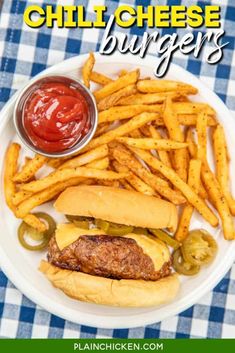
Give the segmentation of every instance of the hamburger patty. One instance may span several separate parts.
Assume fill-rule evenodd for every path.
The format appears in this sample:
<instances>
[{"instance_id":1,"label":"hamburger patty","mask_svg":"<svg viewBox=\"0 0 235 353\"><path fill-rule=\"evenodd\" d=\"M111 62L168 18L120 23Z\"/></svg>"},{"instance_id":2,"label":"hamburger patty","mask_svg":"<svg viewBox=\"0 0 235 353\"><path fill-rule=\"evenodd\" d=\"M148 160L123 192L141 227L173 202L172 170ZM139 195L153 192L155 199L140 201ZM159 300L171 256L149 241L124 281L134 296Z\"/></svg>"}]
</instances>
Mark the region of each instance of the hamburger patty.
<instances>
[{"instance_id":1,"label":"hamburger patty","mask_svg":"<svg viewBox=\"0 0 235 353\"><path fill-rule=\"evenodd\" d=\"M61 268L83 272L88 274L117 279L130 279L157 280L160 278L167 276L171 273L170 266L170 261L165 263L159 271L155 271L153 262L151 258L143 252L142 248L137 243L134 239L122 237L104 235L88 236L84 235L70 245L66 247L60 252L54 236L50 241L48 251L48 261Z\"/></svg>"}]
</instances>

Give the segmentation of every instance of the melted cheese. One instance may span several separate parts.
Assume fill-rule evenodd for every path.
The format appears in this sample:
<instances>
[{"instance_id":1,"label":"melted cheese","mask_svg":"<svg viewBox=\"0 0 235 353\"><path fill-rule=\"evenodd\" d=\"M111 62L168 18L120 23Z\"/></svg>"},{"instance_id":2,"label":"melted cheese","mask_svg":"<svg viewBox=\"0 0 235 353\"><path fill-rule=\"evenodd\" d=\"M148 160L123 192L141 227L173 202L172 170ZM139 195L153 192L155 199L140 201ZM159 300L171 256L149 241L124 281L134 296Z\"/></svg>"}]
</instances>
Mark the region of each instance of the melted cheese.
<instances>
[{"instance_id":1,"label":"melted cheese","mask_svg":"<svg viewBox=\"0 0 235 353\"><path fill-rule=\"evenodd\" d=\"M134 239L141 248L142 248L143 252L151 258L154 264L155 271L159 271L164 264L164 263L169 261L170 257L170 253L169 250L165 244L156 238L152 236L150 236L135 234L132 233L125 236L125 237Z\"/></svg>"},{"instance_id":2,"label":"melted cheese","mask_svg":"<svg viewBox=\"0 0 235 353\"><path fill-rule=\"evenodd\" d=\"M76 226L70 223L66 224L59 224L57 228L55 236L57 244L60 250L62 250L66 247L73 243L74 241L78 240L80 236L85 235L100 235L101 231L97 229L90 229L88 230L76 227Z\"/></svg>"},{"instance_id":3,"label":"melted cheese","mask_svg":"<svg viewBox=\"0 0 235 353\"><path fill-rule=\"evenodd\" d=\"M170 257L170 253L166 245L155 237L130 233L130 234L125 235L126 238L130 238L136 241L137 244L142 248L143 252L151 258L154 264L155 271L159 271L165 262L169 261ZM101 231L98 229L91 229L87 230L79 228L72 224L59 224L55 235L57 244L60 250L62 250L66 247L73 243L74 241L78 240L80 236L85 235L100 235ZM104 234L103 230L101 234Z\"/></svg>"}]
</instances>

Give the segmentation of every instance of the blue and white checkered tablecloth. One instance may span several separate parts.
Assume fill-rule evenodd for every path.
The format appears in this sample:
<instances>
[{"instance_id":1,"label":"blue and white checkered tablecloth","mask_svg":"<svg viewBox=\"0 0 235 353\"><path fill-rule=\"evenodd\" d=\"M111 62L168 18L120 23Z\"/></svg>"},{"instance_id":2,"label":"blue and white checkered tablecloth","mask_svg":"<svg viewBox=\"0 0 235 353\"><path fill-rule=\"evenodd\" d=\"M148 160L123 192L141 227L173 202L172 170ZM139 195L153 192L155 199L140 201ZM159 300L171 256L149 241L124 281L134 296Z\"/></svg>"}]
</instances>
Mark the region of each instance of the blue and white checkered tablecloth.
<instances>
[{"instance_id":1,"label":"blue and white checkered tablecloth","mask_svg":"<svg viewBox=\"0 0 235 353\"><path fill-rule=\"evenodd\" d=\"M219 64L212 66L206 64L203 53L199 59L188 56L183 56L176 53L173 61L200 78L207 85L218 94L231 110L235 113L235 0L192 1L188 0L161 0L157 1L131 0L120 1L116 0L97 0L79 1L75 0L57 1L50 0L46 2L42 0L4 0L0 20L0 57L1 61L0 84L0 108L19 87L31 77L48 67L72 56L98 50L103 33L103 29L60 29L56 27L50 29L43 27L38 30L27 27L23 22L23 13L28 4L65 4L86 5L88 16L92 18L91 10L94 4L107 5L106 20L120 4L169 5L180 4L187 5L198 4L202 6L207 4L219 4L221 8L222 25L226 31L225 41L230 43L224 50L223 60ZM235 337L235 264L231 270L216 287L213 291L204 296L197 304L179 315L149 326L133 329L117 329L113 330L101 329L77 325L50 314L30 301L20 293L1 271L0 274L0 337L35 338L89 337L150 338L191 338L195 337L210 338L230 338ZM142 35L144 30L133 28L124 30L128 33ZM171 29L163 29L162 33L172 33ZM180 36L185 33L183 29L177 31ZM122 30L115 26L115 33ZM4 236L2 229L0 236Z\"/></svg>"}]
</instances>

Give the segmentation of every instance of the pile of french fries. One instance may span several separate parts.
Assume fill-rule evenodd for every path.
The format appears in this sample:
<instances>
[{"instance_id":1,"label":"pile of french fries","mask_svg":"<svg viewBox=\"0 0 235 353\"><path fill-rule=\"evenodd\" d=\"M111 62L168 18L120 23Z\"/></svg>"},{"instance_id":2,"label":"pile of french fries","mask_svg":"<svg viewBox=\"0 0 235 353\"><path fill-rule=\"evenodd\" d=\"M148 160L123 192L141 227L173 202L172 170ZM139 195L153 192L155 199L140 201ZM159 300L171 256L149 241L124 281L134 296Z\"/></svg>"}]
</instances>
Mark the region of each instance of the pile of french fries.
<instances>
[{"instance_id":1,"label":"pile of french fries","mask_svg":"<svg viewBox=\"0 0 235 353\"><path fill-rule=\"evenodd\" d=\"M205 103L197 103L190 101L190 95L197 95L197 88L182 82L141 78L139 69L128 72L123 69L115 80L101 73L94 71L95 59L92 52L82 68L83 82L89 89L92 81L100 86L93 92L99 113L99 122L95 136L85 148L76 156L62 159L57 158L51 159L38 155L26 159L25 164L19 169L18 164L20 145L12 142L6 153L4 182L6 202L17 218L21 218L30 225L40 231L45 231L45 224L31 212L34 208L57 197L66 187L82 184L98 184L124 188L167 200L177 205L182 205L179 225L174 237L181 242L187 237L193 212L197 211L213 227L218 227L220 217L225 240L235 239L235 231L233 219L235 215L235 202L229 189L229 157L223 127L216 121L216 113L212 107ZM216 173L213 173L207 161L207 140L208 130L212 130ZM47 176L37 179L35 174L47 165L54 169Z\"/></svg>"}]
</instances>

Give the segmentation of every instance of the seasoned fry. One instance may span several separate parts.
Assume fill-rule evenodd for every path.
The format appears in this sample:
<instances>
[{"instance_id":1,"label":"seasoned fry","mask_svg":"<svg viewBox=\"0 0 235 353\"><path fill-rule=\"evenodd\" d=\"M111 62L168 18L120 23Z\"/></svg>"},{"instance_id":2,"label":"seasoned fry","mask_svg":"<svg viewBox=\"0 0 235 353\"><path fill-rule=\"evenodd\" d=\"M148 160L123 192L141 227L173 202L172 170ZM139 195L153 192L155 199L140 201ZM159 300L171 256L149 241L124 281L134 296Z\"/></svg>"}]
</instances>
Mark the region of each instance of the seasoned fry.
<instances>
[{"instance_id":1,"label":"seasoned fry","mask_svg":"<svg viewBox=\"0 0 235 353\"><path fill-rule=\"evenodd\" d=\"M166 127L168 131L169 137L173 140L183 143L184 141L184 135L178 122L177 117L174 111L172 102L171 98L168 97L166 100L165 107L163 114L163 119ZM173 164L177 173L183 181L187 181L187 149L185 148L180 150L174 151L173 158L174 156Z\"/></svg>"},{"instance_id":2,"label":"seasoned fry","mask_svg":"<svg viewBox=\"0 0 235 353\"><path fill-rule=\"evenodd\" d=\"M109 83L102 88L94 92L94 96L95 96L97 102L99 102L106 97L112 94L129 85L134 84L135 84L139 77L139 71L137 68L137 70L127 73L126 75L119 78L115 81Z\"/></svg>"},{"instance_id":3,"label":"seasoned fry","mask_svg":"<svg viewBox=\"0 0 235 353\"><path fill-rule=\"evenodd\" d=\"M124 188L128 190L135 190L126 180L122 179L121 181L120 179L120 185Z\"/></svg>"},{"instance_id":4,"label":"seasoned fry","mask_svg":"<svg viewBox=\"0 0 235 353\"><path fill-rule=\"evenodd\" d=\"M97 180L97 183L98 185L109 186L116 188L119 188L120 187L120 183L119 180Z\"/></svg>"},{"instance_id":5,"label":"seasoned fry","mask_svg":"<svg viewBox=\"0 0 235 353\"><path fill-rule=\"evenodd\" d=\"M108 130L110 126L110 124L108 123L102 123L100 124L99 124L95 133L94 137L97 137L103 134L108 131Z\"/></svg>"},{"instance_id":6,"label":"seasoned fry","mask_svg":"<svg viewBox=\"0 0 235 353\"><path fill-rule=\"evenodd\" d=\"M127 145L143 149L152 150L150 149L162 150L164 151L181 149L187 147L187 143L175 142L177 141L167 139L163 139L145 138L137 138L121 137L116 140Z\"/></svg>"},{"instance_id":7,"label":"seasoned fry","mask_svg":"<svg viewBox=\"0 0 235 353\"><path fill-rule=\"evenodd\" d=\"M20 183L25 182L31 179L40 168L47 162L48 158L44 156L37 154L36 154L34 158L27 162L23 167L21 171L14 176L13 181L16 182Z\"/></svg>"},{"instance_id":8,"label":"seasoned fry","mask_svg":"<svg viewBox=\"0 0 235 353\"><path fill-rule=\"evenodd\" d=\"M125 76L128 72L127 70L123 69L121 70L120 71L118 74L119 77Z\"/></svg>"},{"instance_id":9,"label":"seasoned fry","mask_svg":"<svg viewBox=\"0 0 235 353\"><path fill-rule=\"evenodd\" d=\"M141 138L146 137L151 137L149 130L149 126L146 124L142 126L141 126L139 130L141 134Z\"/></svg>"},{"instance_id":10,"label":"seasoned fry","mask_svg":"<svg viewBox=\"0 0 235 353\"><path fill-rule=\"evenodd\" d=\"M16 192L16 188L15 184L12 180L17 171L18 165L18 161L20 150L21 149L20 145L16 143L13 143L8 147L5 158L4 175L4 190L6 202L9 208L14 211L14 206L12 202L13 196Z\"/></svg>"},{"instance_id":11,"label":"seasoned fry","mask_svg":"<svg viewBox=\"0 0 235 353\"><path fill-rule=\"evenodd\" d=\"M180 97L180 93L176 92L164 92L160 93L148 93L150 94L137 93L131 96L124 98L123 98L118 102L118 106L135 105L146 105L159 103L163 103L165 100L167 96L169 96L174 100Z\"/></svg>"},{"instance_id":12,"label":"seasoned fry","mask_svg":"<svg viewBox=\"0 0 235 353\"><path fill-rule=\"evenodd\" d=\"M148 164L155 169L165 176L177 189L181 191L191 205L193 205L203 217L206 220L213 226L216 227L218 224L218 219L212 211L200 197L196 193L191 187L182 180L174 170L166 166L149 152L131 147L132 152L133 151Z\"/></svg>"},{"instance_id":13,"label":"seasoned fry","mask_svg":"<svg viewBox=\"0 0 235 353\"><path fill-rule=\"evenodd\" d=\"M33 193L27 191L21 190L14 194L12 201L15 206L17 206L24 201L33 195ZM108 157L104 157L103 159L93 161L86 165L87 167L92 168L103 170L107 169L109 165L109 159ZM78 177L74 179L79 180L79 182L85 182L89 181L89 183L91 182L90 180L85 178L79 177Z\"/></svg>"},{"instance_id":14,"label":"seasoned fry","mask_svg":"<svg viewBox=\"0 0 235 353\"><path fill-rule=\"evenodd\" d=\"M108 122L112 122L117 120L128 119L139 114L143 112L148 112L161 113L161 106L159 105L148 105L150 106L142 105L130 105L128 106L120 106L112 107L99 113L99 124L101 123Z\"/></svg>"},{"instance_id":15,"label":"seasoned fry","mask_svg":"<svg viewBox=\"0 0 235 353\"><path fill-rule=\"evenodd\" d=\"M103 111L112 107L120 100L120 98L132 95L133 94L136 92L136 85L132 84L131 84L106 97L99 101L97 105L98 111Z\"/></svg>"},{"instance_id":16,"label":"seasoned fry","mask_svg":"<svg viewBox=\"0 0 235 353\"><path fill-rule=\"evenodd\" d=\"M163 108L163 104L151 104L153 105L137 104L133 105L130 98L130 105L120 105L118 100L118 106L112 107L99 113L99 123L106 122L112 122L112 121L130 118L142 112L155 112L161 114ZM213 117L214 111L210 107L203 103L194 103L182 102L180 105L177 101L172 103L174 112L177 114L178 123L184 125L196 125L198 113L202 110L206 110L204 111L209 113L207 115L208 119L208 125L215 126L216 122ZM164 121L160 115L159 116L156 123L158 125L164 125ZM126 100L130 97L127 97Z\"/></svg>"},{"instance_id":17,"label":"seasoned fry","mask_svg":"<svg viewBox=\"0 0 235 353\"><path fill-rule=\"evenodd\" d=\"M114 81L110 78L102 74L95 71L92 71L90 76L90 80L96 83L104 86L105 85L111 82L112 82Z\"/></svg>"},{"instance_id":18,"label":"seasoned fry","mask_svg":"<svg viewBox=\"0 0 235 353\"><path fill-rule=\"evenodd\" d=\"M168 155L167 151L163 151L159 150L158 152L159 158L163 163L169 167L173 167L171 165L171 162L169 154ZM149 129L150 135L151 133L152 138L158 139L162 139L162 137L158 130L156 129L151 125L150 125Z\"/></svg>"},{"instance_id":19,"label":"seasoned fry","mask_svg":"<svg viewBox=\"0 0 235 353\"><path fill-rule=\"evenodd\" d=\"M176 81L162 80L158 79L160 80L142 80L137 83L137 88L140 92L147 93L153 93L168 92L172 91L181 92L185 94L195 94L198 92L197 88L185 83Z\"/></svg>"},{"instance_id":20,"label":"seasoned fry","mask_svg":"<svg viewBox=\"0 0 235 353\"><path fill-rule=\"evenodd\" d=\"M197 154L197 158L201 160L202 162L205 160L207 160L207 118L204 112L200 113L199 112L196 128L198 140Z\"/></svg>"},{"instance_id":21,"label":"seasoned fry","mask_svg":"<svg viewBox=\"0 0 235 353\"><path fill-rule=\"evenodd\" d=\"M107 144L104 144L85 153L77 156L63 163L59 168L59 169L70 168L75 168L89 163L95 160L100 159L107 156L108 154L108 148Z\"/></svg>"},{"instance_id":22,"label":"seasoned fry","mask_svg":"<svg viewBox=\"0 0 235 353\"><path fill-rule=\"evenodd\" d=\"M48 229L47 228L46 224L42 221L36 216L32 214L28 214L23 218L24 222L28 224L30 226L35 229L39 232L44 232Z\"/></svg>"},{"instance_id":23,"label":"seasoned fry","mask_svg":"<svg viewBox=\"0 0 235 353\"><path fill-rule=\"evenodd\" d=\"M56 169L72 157L68 157L66 158L49 158L47 162L47 165L55 169Z\"/></svg>"},{"instance_id":24,"label":"seasoned fry","mask_svg":"<svg viewBox=\"0 0 235 353\"><path fill-rule=\"evenodd\" d=\"M129 133L130 138L131 137L134 138L138 138L142 137L142 135L139 129L137 129L132 131Z\"/></svg>"},{"instance_id":25,"label":"seasoned fry","mask_svg":"<svg viewBox=\"0 0 235 353\"><path fill-rule=\"evenodd\" d=\"M188 143L188 147L189 153L191 158L196 158L197 156L197 146L194 140L193 132L191 127L190 126L187 130L186 135L186 142Z\"/></svg>"},{"instance_id":26,"label":"seasoned fry","mask_svg":"<svg viewBox=\"0 0 235 353\"><path fill-rule=\"evenodd\" d=\"M127 167L135 174L145 182L149 185L161 195L172 202L176 204L181 204L185 202L184 197L174 190L170 188L167 182L159 177L153 174L145 168L142 165L132 154L131 152L126 149L122 147L123 148L115 148L112 153L114 158L121 164Z\"/></svg>"},{"instance_id":27,"label":"seasoned fry","mask_svg":"<svg viewBox=\"0 0 235 353\"><path fill-rule=\"evenodd\" d=\"M119 174L111 171L101 170L96 169L88 167L78 167L74 168L58 170L41 179L36 180L22 186L23 190L31 192L36 193L44 189L49 188L57 183L68 180L68 179L78 177L82 177L100 179L105 179L110 180L124 178L128 176L127 174Z\"/></svg>"},{"instance_id":28,"label":"seasoned fry","mask_svg":"<svg viewBox=\"0 0 235 353\"><path fill-rule=\"evenodd\" d=\"M206 188L210 197L211 197L213 204L216 208L221 218L224 237L227 240L231 240L235 239L235 230L232 216L231 216L228 204L223 194L219 184L215 176L211 171L207 163L205 161L202 165L202 177Z\"/></svg>"},{"instance_id":29,"label":"seasoned fry","mask_svg":"<svg viewBox=\"0 0 235 353\"><path fill-rule=\"evenodd\" d=\"M17 206L22 202L28 198L32 195L32 193L27 191L21 190L17 192L13 195L12 200L12 202L14 206Z\"/></svg>"},{"instance_id":30,"label":"seasoned fry","mask_svg":"<svg viewBox=\"0 0 235 353\"><path fill-rule=\"evenodd\" d=\"M190 223L194 208L191 204L187 204L184 208L181 215L177 230L175 236L175 238L179 241L183 241L188 235ZM188 185L197 193L198 193L200 184L201 162L200 160L192 159L191 158L189 166Z\"/></svg>"},{"instance_id":31,"label":"seasoned fry","mask_svg":"<svg viewBox=\"0 0 235 353\"><path fill-rule=\"evenodd\" d=\"M93 53L91 51L89 55L89 56L84 65L82 69L82 75L83 81L86 87L90 88L90 79L91 75L95 62L95 58Z\"/></svg>"},{"instance_id":32,"label":"seasoned fry","mask_svg":"<svg viewBox=\"0 0 235 353\"><path fill-rule=\"evenodd\" d=\"M31 157L26 156L25 159L25 164L26 166L28 162L29 163L32 159Z\"/></svg>"},{"instance_id":33,"label":"seasoned fry","mask_svg":"<svg viewBox=\"0 0 235 353\"><path fill-rule=\"evenodd\" d=\"M156 119L157 114L153 113L143 113L134 117L130 120L122 125L116 128L105 133L105 134L93 139L83 150L83 152L87 151L103 144L106 144L114 140L118 137L119 137L123 136L149 122Z\"/></svg>"},{"instance_id":34,"label":"seasoned fry","mask_svg":"<svg viewBox=\"0 0 235 353\"><path fill-rule=\"evenodd\" d=\"M148 195L152 195L156 196L156 192L152 187L147 184L132 172L126 167L122 165L116 161L114 161L113 164L114 167L117 172L127 172L129 173L128 180L129 184L136 190L144 194Z\"/></svg>"},{"instance_id":35,"label":"seasoned fry","mask_svg":"<svg viewBox=\"0 0 235 353\"><path fill-rule=\"evenodd\" d=\"M209 116L213 117L214 118L216 113L212 107L205 103L193 102L174 102L173 104L176 114L188 114L186 115L194 114L198 114L202 112Z\"/></svg>"},{"instance_id":36,"label":"seasoned fry","mask_svg":"<svg viewBox=\"0 0 235 353\"><path fill-rule=\"evenodd\" d=\"M223 127L219 124L214 131L213 136L213 142L215 158L216 166L216 175L222 191L224 195L229 206L229 207L231 214L235 216L235 201L232 196L229 187L229 167L228 163L227 152L226 141Z\"/></svg>"},{"instance_id":37,"label":"seasoned fry","mask_svg":"<svg viewBox=\"0 0 235 353\"><path fill-rule=\"evenodd\" d=\"M177 120L179 125L188 126L195 126L197 122L197 120L198 114L178 114L177 116ZM159 114L156 118L155 125L158 126L164 126L164 121L162 116L160 115ZM216 126L217 124L217 122L212 117L208 115L207 117L208 119L208 126Z\"/></svg>"},{"instance_id":38,"label":"seasoned fry","mask_svg":"<svg viewBox=\"0 0 235 353\"><path fill-rule=\"evenodd\" d=\"M34 194L27 199L20 203L16 209L15 213L18 218L23 218L28 215L29 212L36 207L52 199L68 187L77 185L84 181L84 178L78 177L53 185L53 186L42 191L36 194Z\"/></svg>"},{"instance_id":39,"label":"seasoned fry","mask_svg":"<svg viewBox=\"0 0 235 353\"><path fill-rule=\"evenodd\" d=\"M191 158L197 158L197 146L194 139L192 128L191 127L187 129L186 136L186 141L188 144L188 150ZM201 180L200 182L199 189L199 193L200 197L204 199L208 199L208 195L206 190Z\"/></svg>"},{"instance_id":40,"label":"seasoned fry","mask_svg":"<svg viewBox=\"0 0 235 353\"><path fill-rule=\"evenodd\" d=\"M97 160L94 161L89 163L90 164L86 164L86 167L94 168L95 169L104 170L108 168L109 166L109 159L108 157L104 157L104 158Z\"/></svg>"}]
</instances>

